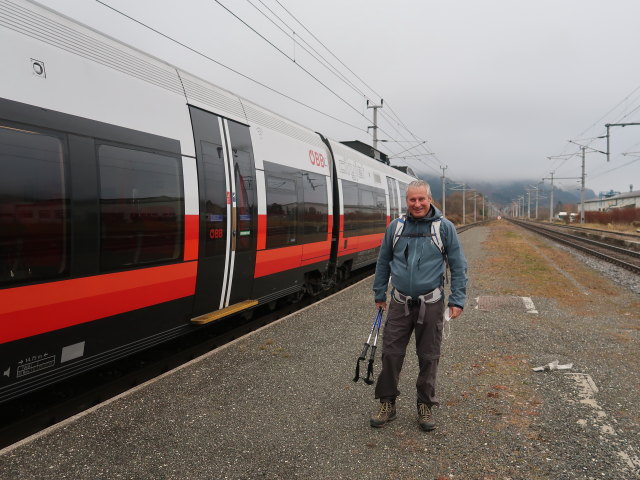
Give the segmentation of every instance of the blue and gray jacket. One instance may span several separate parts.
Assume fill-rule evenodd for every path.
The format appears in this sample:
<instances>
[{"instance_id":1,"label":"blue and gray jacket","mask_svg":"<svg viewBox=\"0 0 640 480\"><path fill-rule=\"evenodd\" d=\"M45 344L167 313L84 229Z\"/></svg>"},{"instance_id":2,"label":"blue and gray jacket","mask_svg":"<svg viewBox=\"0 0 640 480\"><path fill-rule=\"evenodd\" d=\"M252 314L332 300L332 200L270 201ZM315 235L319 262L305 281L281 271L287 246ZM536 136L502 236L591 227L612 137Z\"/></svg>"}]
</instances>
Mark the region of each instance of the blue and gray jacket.
<instances>
[{"instance_id":1,"label":"blue and gray jacket","mask_svg":"<svg viewBox=\"0 0 640 480\"><path fill-rule=\"evenodd\" d=\"M399 219L393 220L387 228L378 257L373 288L376 301L386 301L386 293L390 276L392 286L403 294L415 298L444 285L446 263L441 252L431 239L431 224L434 220L441 219L440 234L448 260L451 277L451 293L448 300L448 305L463 308L466 300L467 264L455 227L450 221L443 217L442 212L432 205L429 212L425 217L417 219L408 214L401 235L393 247L393 240Z\"/></svg>"}]
</instances>

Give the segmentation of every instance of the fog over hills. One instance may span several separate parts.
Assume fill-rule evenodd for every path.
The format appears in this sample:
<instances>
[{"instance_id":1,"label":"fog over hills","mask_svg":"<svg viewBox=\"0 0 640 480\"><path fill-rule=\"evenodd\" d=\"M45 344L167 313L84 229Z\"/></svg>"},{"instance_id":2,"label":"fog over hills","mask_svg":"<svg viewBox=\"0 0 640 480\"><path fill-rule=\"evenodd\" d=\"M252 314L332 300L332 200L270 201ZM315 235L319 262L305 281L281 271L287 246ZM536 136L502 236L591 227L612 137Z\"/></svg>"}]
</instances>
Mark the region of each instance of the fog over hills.
<instances>
[{"instance_id":1,"label":"fog over hills","mask_svg":"<svg viewBox=\"0 0 640 480\"><path fill-rule=\"evenodd\" d=\"M530 180L504 180L492 182L483 181L473 182L465 182L469 190L474 190L483 195L491 202L500 207L511 204L514 199L518 197L526 194L526 188L537 185L538 180L534 179ZM580 194L578 185L575 190L563 190L554 185L554 204L563 203L570 203L575 204L580 202ZM441 177L426 175L422 175L421 178L428 182L431 187L433 197L438 201L442 198ZM540 205L548 206L548 199L550 188L549 182L540 185L539 198ZM458 184L448 179L447 180L447 195L451 194ZM598 197L592 189L585 189L585 200ZM533 190L531 196L532 201L536 197Z\"/></svg>"}]
</instances>

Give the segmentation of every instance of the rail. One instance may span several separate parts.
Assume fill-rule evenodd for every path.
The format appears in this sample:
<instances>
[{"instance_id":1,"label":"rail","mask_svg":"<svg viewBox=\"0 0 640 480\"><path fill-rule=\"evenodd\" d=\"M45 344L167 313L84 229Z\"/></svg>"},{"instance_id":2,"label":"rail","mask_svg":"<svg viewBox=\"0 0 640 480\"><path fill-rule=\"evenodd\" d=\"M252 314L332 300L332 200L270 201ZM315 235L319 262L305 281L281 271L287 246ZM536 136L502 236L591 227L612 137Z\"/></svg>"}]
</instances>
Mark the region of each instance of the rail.
<instances>
[{"instance_id":1,"label":"rail","mask_svg":"<svg viewBox=\"0 0 640 480\"><path fill-rule=\"evenodd\" d=\"M558 242L564 244L588 254L624 268L636 274L640 274L640 262L635 262L635 258L640 258L640 253L635 251L619 247L554 230L548 227L544 227L538 224L507 218L508 221ZM635 263L632 263L617 257L607 254L612 253L625 257L627 257Z\"/></svg>"}]
</instances>

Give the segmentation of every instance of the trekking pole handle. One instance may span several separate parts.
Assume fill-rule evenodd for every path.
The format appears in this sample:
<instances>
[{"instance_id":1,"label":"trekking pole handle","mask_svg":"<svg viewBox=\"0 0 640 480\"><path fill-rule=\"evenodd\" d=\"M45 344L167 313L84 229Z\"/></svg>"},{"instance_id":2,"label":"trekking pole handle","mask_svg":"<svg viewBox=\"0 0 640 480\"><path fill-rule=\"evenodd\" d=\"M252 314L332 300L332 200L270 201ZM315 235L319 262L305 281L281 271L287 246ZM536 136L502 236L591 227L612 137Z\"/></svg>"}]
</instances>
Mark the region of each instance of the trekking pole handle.
<instances>
[{"instance_id":1,"label":"trekking pole handle","mask_svg":"<svg viewBox=\"0 0 640 480\"><path fill-rule=\"evenodd\" d=\"M358 359L359 360L365 360L366 358L367 352L370 346L371 345L367 342L365 342L363 346L363 349Z\"/></svg>"},{"instance_id":2,"label":"trekking pole handle","mask_svg":"<svg viewBox=\"0 0 640 480\"><path fill-rule=\"evenodd\" d=\"M372 360L373 361L375 357L375 354L377 347L378 346L374 345L372 347L371 345L370 360Z\"/></svg>"}]
</instances>

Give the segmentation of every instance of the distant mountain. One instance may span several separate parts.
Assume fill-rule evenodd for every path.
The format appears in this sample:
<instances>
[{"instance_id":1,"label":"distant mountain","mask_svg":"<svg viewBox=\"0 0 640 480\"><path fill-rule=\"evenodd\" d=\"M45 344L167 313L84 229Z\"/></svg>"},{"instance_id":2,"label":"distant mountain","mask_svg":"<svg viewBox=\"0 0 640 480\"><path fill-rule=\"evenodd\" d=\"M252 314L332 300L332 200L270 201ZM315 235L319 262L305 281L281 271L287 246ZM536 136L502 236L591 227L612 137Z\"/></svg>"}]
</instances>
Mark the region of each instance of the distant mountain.
<instances>
[{"instance_id":1,"label":"distant mountain","mask_svg":"<svg viewBox=\"0 0 640 480\"><path fill-rule=\"evenodd\" d=\"M469 189L474 190L483 195L491 202L498 206L503 206L511 204L513 199L526 194L526 188L530 185L536 185L538 180L512 180L514 181L478 182L465 182ZM570 191L563 190L554 186L554 204L563 203L568 203L577 204L580 200L580 195L578 190ZM422 175L421 178L429 183L432 192L432 196L438 201L442 198L441 177L426 175ZM550 186L548 182L541 186L540 195L548 197ZM585 189L585 200L597 198L597 195L590 189ZM447 178L447 194L449 195L456 183ZM539 201L549 204L547 198ZM531 196L532 201L536 194L532 192Z\"/></svg>"}]
</instances>

